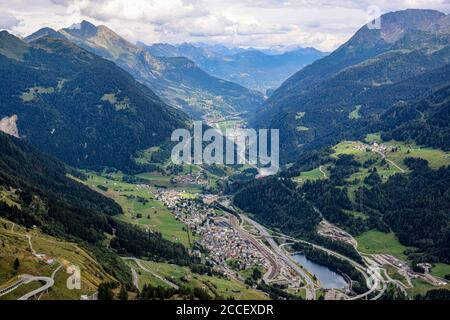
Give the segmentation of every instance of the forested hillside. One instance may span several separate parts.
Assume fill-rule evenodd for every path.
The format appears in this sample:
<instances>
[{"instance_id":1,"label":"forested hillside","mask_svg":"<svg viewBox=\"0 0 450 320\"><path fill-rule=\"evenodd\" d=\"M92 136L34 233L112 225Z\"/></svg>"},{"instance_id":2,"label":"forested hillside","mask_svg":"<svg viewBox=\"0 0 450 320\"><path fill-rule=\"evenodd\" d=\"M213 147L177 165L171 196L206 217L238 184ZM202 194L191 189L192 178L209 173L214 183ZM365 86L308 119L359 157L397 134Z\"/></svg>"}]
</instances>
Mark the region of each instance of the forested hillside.
<instances>
[{"instance_id":1,"label":"forested hillside","mask_svg":"<svg viewBox=\"0 0 450 320\"><path fill-rule=\"evenodd\" d=\"M83 167L96 167L109 166L132 171L136 169L133 157L140 150L159 145L170 138L173 129L185 127L187 118L183 113L164 104L151 90L137 82L128 74L113 63L86 51L65 40L43 37L29 44L3 31L0 35L0 84L0 119L13 119L11 126L16 131L16 135L47 153L54 155L68 164Z\"/></svg>"},{"instance_id":2,"label":"forested hillside","mask_svg":"<svg viewBox=\"0 0 450 320\"><path fill-rule=\"evenodd\" d=\"M320 220L319 215L315 212L310 204L302 199L300 194L297 193L295 184L288 179L269 178L262 181L255 180L251 182L236 194L234 198L234 203L243 210L254 213L257 218L264 223L279 229L289 234L300 235L311 232Z\"/></svg>"},{"instance_id":3,"label":"forested hillside","mask_svg":"<svg viewBox=\"0 0 450 320\"><path fill-rule=\"evenodd\" d=\"M97 193L67 177L67 173L74 173L58 160L44 155L19 140L0 133L0 191L4 200L0 201L0 215L5 218L31 228L37 226L48 234L73 240L85 245L94 251L99 259L112 275L121 274L121 280L129 279L129 272L119 258L111 251L106 249L106 244L119 253L136 256L150 257L157 260L165 260L183 264L190 264L190 259L186 249L181 245L172 243L163 239L159 233L150 233L114 219L114 215L122 213L120 206L113 201Z\"/></svg>"},{"instance_id":4,"label":"forested hillside","mask_svg":"<svg viewBox=\"0 0 450 320\"><path fill-rule=\"evenodd\" d=\"M310 240L341 253L357 261L361 261L361 258L354 248L346 244L330 240L317 234L316 227L322 219L321 214L318 210L314 208L314 201L308 201L304 194L304 190L297 188L295 183L289 179L276 177L272 177L261 180L254 180L248 183L244 183L234 195L234 204L241 209L252 214L256 220L260 221L261 223L291 236Z\"/></svg>"},{"instance_id":5,"label":"forested hillside","mask_svg":"<svg viewBox=\"0 0 450 320\"><path fill-rule=\"evenodd\" d=\"M381 120L386 128L381 138L387 140L409 141L413 140L420 144L442 149L447 151L450 150L450 130L449 126L450 120L450 86L446 86L423 100L407 107L395 107L388 111ZM445 68L446 75L450 75L450 68Z\"/></svg>"},{"instance_id":6,"label":"forested hillside","mask_svg":"<svg viewBox=\"0 0 450 320\"><path fill-rule=\"evenodd\" d=\"M232 82L223 80L210 75L201 69L192 61L183 57L168 57L162 58L154 56L145 50L129 42L105 26L96 26L84 20L78 27L62 29L58 31L48 32L48 29L40 30L26 38L26 41L36 40L41 35L58 33L58 37L63 37L81 47L104 58L112 61L129 73L137 80L146 85L157 93L166 103L182 109L192 116L197 117L208 115L212 116L218 114L227 115L237 112L254 111L258 109L263 101L263 95Z\"/></svg>"},{"instance_id":7,"label":"forested hillside","mask_svg":"<svg viewBox=\"0 0 450 320\"><path fill-rule=\"evenodd\" d=\"M405 245L419 248L424 254L416 254L415 259L419 261L442 261L450 263L450 184L450 167L443 167L437 170L431 170L427 164L427 160L407 158L404 163L413 171L408 175L395 175L383 184L380 179L373 179L373 186L364 189L364 196L361 201L365 207L365 211L374 216L380 215L385 222L398 236L400 241Z\"/></svg>"},{"instance_id":8,"label":"forested hillside","mask_svg":"<svg viewBox=\"0 0 450 320\"><path fill-rule=\"evenodd\" d=\"M385 14L381 18L381 30L375 30L362 27L350 40L328 56L303 69L286 81L270 98L265 104L262 112L257 115L254 122L259 127L280 128L281 158L286 163L296 159L303 152L332 145L344 139L373 132L373 127L384 126L379 120L385 112L395 107L399 109L416 103L434 94L450 83L448 76L448 65L450 61L450 36L448 27L449 19L445 14L430 10L407 10ZM420 141L430 146L430 141L423 139ZM410 129L417 131L415 123ZM419 136L413 133L410 138Z\"/></svg>"}]
</instances>

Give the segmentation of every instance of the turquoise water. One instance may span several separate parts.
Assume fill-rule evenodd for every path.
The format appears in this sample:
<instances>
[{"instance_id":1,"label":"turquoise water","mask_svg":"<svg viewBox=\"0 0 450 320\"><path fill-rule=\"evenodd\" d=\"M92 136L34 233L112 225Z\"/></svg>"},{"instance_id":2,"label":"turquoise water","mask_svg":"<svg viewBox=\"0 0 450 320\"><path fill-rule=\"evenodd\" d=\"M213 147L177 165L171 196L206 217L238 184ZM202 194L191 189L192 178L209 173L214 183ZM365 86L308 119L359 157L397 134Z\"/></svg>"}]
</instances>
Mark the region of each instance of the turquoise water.
<instances>
[{"instance_id":1,"label":"turquoise water","mask_svg":"<svg viewBox=\"0 0 450 320\"><path fill-rule=\"evenodd\" d=\"M311 273L315 275L326 289L339 289L347 287L347 283L343 277L339 274L331 270L327 267L318 264L309 260L302 254L296 254L291 256L301 265Z\"/></svg>"}]
</instances>

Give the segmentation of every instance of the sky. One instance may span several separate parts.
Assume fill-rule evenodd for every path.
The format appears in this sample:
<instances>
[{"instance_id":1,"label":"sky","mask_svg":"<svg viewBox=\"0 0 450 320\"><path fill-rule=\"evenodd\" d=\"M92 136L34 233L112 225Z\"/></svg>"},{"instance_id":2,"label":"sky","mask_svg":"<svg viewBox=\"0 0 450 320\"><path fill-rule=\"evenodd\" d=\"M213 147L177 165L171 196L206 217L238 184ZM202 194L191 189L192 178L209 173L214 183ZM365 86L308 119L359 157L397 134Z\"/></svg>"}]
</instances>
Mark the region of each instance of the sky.
<instances>
[{"instance_id":1,"label":"sky","mask_svg":"<svg viewBox=\"0 0 450 320\"><path fill-rule=\"evenodd\" d=\"M132 42L141 41L148 44L155 43L170 43L199 42L221 44L231 47L244 47L267 48L275 46L298 46L307 47L311 46L324 51L331 51L346 41L362 26L380 14L410 8L423 8L439 10L450 14L450 0L305 0L123 0L22 0L10 1L0 0L0 29L5 29L16 35L25 36L43 27L51 27L57 30L64 27L87 20L97 25L104 24Z\"/></svg>"}]
</instances>

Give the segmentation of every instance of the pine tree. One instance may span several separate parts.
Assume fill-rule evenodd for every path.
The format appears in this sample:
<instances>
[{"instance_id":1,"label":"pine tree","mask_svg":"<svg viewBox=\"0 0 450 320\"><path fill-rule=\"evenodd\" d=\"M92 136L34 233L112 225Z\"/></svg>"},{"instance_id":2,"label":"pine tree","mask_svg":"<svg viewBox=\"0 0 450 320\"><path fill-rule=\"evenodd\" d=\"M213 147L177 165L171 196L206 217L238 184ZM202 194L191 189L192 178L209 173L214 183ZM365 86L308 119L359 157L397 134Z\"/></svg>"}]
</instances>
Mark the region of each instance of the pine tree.
<instances>
[{"instance_id":1,"label":"pine tree","mask_svg":"<svg viewBox=\"0 0 450 320\"><path fill-rule=\"evenodd\" d=\"M19 268L20 266L20 264L19 260L17 257L14 262L14 263L13 267L16 272Z\"/></svg>"},{"instance_id":2,"label":"pine tree","mask_svg":"<svg viewBox=\"0 0 450 320\"><path fill-rule=\"evenodd\" d=\"M120 291L119 294L118 299L121 300L128 300L128 293L124 286L122 286Z\"/></svg>"},{"instance_id":3,"label":"pine tree","mask_svg":"<svg viewBox=\"0 0 450 320\"><path fill-rule=\"evenodd\" d=\"M112 291L111 285L107 283L101 283L98 288L98 300L112 300L114 299L114 295Z\"/></svg>"}]
</instances>

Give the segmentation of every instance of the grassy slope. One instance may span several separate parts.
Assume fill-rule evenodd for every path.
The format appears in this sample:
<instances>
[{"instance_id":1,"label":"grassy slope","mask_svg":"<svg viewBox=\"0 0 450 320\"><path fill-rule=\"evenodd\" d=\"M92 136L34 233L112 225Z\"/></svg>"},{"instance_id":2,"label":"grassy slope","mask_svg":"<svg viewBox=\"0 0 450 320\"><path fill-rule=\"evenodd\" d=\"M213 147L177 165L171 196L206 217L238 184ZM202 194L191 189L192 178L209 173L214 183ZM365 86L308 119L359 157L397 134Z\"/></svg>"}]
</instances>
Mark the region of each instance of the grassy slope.
<instances>
[{"instance_id":1,"label":"grassy slope","mask_svg":"<svg viewBox=\"0 0 450 320\"><path fill-rule=\"evenodd\" d=\"M353 193L362 185L364 180L369 174L369 170L376 168L381 178L385 181L391 176L397 173L401 173L401 171L390 163L382 164L382 156L376 153L362 151L355 148L359 143L355 141L343 141L333 147L334 153L332 156L336 158L340 155L344 154L349 155L353 155L355 159L362 164L368 159L377 161L367 168L360 167L358 171L349 177L347 181L351 182L358 181L348 186L350 200L353 199ZM408 157L419 157L425 159L429 162L430 167L435 169L445 165L450 165L450 153L441 150L428 148L421 148L415 145L408 144L392 141L388 142L384 142L385 144L398 147L398 152L387 152L387 159L391 160L401 168L407 171L407 169L403 163L403 160ZM366 137L365 141L369 143L376 142L381 142L380 138L378 134L371 134Z\"/></svg>"},{"instance_id":2,"label":"grassy slope","mask_svg":"<svg viewBox=\"0 0 450 320\"><path fill-rule=\"evenodd\" d=\"M190 246L187 228L184 224L176 220L172 213L159 201L155 199L151 189L138 188L136 185L123 182L121 174L113 174L100 176L98 173L88 172L89 179L83 182L94 190L99 192L115 200L123 209L124 215L118 216L118 219L155 231L160 232L164 238L174 242L179 242L188 247ZM159 185L164 184L170 184L170 177L153 174L143 174L139 176L148 180L150 185L155 184ZM138 196L149 201L146 205L136 200ZM109 188L106 192L97 188L99 185ZM143 217L137 218L138 214Z\"/></svg>"},{"instance_id":3,"label":"grassy slope","mask_svg":"<svg viewBox=\"0 0 450 320\"><path fill-rule=\"evenodd\" d=\"M302 172L299 176L294 178L295 181L301 183L305 182L307 180L312 180L312 181L325 178L323 174L320 170L319 168L316 168L306 172ZM326 172L326 169L325 166L323 170Z\"/></svg>"},{"instance_id":4,"label":"grassy slope","mask_svg":"<svg viewBox=\"0 0 450 320\"><path fill-rule=\"evenodd\" d=\"M363 253L371 254L376 253L385 254L389 254L394 256L405 261L406 257L403 252L408 248L399 243L397 237L392 233L385 233L378 231L372 230L364 233L356 237L358 244L358 250Z\"/></svg>"},{"instance_id":5,"label":"grassy slope","mask_svg":"<svg viewBox=\"0 0 450 320\"><path fill-rule=\"evenodd\" d=\"M440 263L436 263L433 267L431 273L432 274L439 277L445 277L446 275L450 275L450 265L448 264Z\"/></svg>"},{"instance_id":6,"label":"grassy slope","mask_svg":"<svg viewBox=\"0 0 450 320\"><path fill-rule=\"evenodd\" d=\"M216 277L212 277L205 275L199 275L191 272L188 268L171 264L152 262L154 261L143 261L144 265L149 269L161 276L169 279L173 282L180 285L185 285L191 287L202 287L208 289L210 295L214 296L219 295L225 297L233 297L236 299L248 300L261 299L267 299L268 297L263 293L247 287L246 285L239 281L231 279L224 279ZM151 282L151 284L156 285Z\"/></svg>"},{"instance_id":7,"label":"grassy slope","mask_svg":"<svg viewBox=\"0 0 450 320\"><path fill-rule=\"evenodd\" d=\"M401 142L391 141L389 142L384 142L386 145L399 147L398 152L388 152L386 157L404 169L406 169L403 164L403 160L408 157L413 157L425 159L429 162L430 167L435 169L444 166L450 165L450 153L437 149L419 147L413 144L408 144ZM347 154L354 155L355 159L361 163L361 164L370 159L374 159L378 161L374 165L378 170L380 175L387 177L396 173L401 173L398 169L389 164L389 168L381 166L380 161L383 158L378 154L370 152L361 151L354 148L360 142L350 141L343 141L332 148L336 152L332 155L336 157L342 154ZM361 168L358 176L358 173L351 177L349 180L357 177L362 177L367 175L367 169ZM378 140L375 135L368 135L367 140L372 142Z\"/></svg>"},{"instance_id":8,"label":"grassy slope","mask_svg":"<svg viewBox=\"0 0 450 320\"><path fill-rule=\"evenodd\" d=\"M32 230L28 233L31 237L34 250L38 253L43 253L56 260L52 265L48 265L33 256L29 247L28 241L25 236L27 232L25 228L15 225L11 231L12 223L4 219L0 219L0 287L15 281L20 274L27 274L39 276L50 276L61 262L64 266L55 276L55 286L49 290L49 294L42 297L44 299L79 299L81 294L91 294L96 291L97 286L104 281L114 280L113 277L106 273L97 261L87 252L75 244L46 235L37 230ZM81 290L69 290L66 286L66 281L69 274L65 273L65 266L74 265L81 267ZM17 274L13 268L13 263L16 257L20 260L20 266ZM2 298L9 299L14 299L18 294L20 296L20 290ZM34 283L29 283L22 291L28 292L26 289L33 287Z\"/></svg>"},{"instance_id":9,"label":"grassy slope","mask_svg":"<svg viewBox=\"0 0 450 320\"><path fill-rule=\"evenodd\" d=\"M408 294L410 297L414 297L418 294L425 294L427 291L439 289L439 287L436 287L432 285L424 280L420 279L412 279L413 287L409 289L407 289Z\"/></svg>"}]
</instances>

